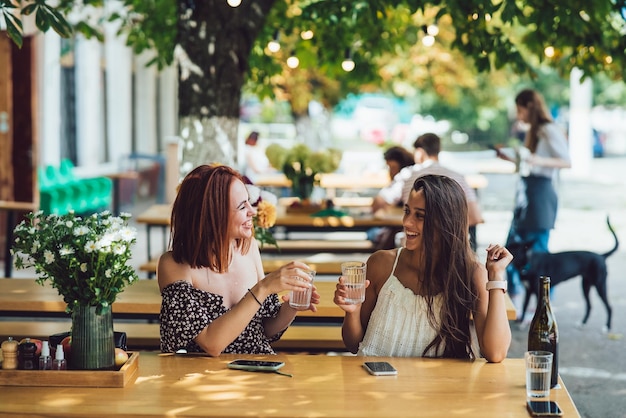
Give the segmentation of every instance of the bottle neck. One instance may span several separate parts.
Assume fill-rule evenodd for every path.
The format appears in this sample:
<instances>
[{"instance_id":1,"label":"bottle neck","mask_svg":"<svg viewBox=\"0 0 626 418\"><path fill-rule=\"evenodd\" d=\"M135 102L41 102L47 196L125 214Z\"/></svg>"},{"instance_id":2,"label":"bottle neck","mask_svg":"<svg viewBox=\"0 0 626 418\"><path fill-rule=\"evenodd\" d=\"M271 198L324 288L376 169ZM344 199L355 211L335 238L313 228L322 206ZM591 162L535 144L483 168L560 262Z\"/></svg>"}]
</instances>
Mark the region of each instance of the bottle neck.
<instances>
[{"instance_id":1,"label":"bottle neck","mask_svg":"<svg viewBox=\"0 0 626 418\"><path fill-rule=\"evenodd\" d=\"M541 298L542 298L541 303L545 304L549 306L550 304L550 281L548 280L542 280L542 285Z\"/></svg>"}]
</instances>

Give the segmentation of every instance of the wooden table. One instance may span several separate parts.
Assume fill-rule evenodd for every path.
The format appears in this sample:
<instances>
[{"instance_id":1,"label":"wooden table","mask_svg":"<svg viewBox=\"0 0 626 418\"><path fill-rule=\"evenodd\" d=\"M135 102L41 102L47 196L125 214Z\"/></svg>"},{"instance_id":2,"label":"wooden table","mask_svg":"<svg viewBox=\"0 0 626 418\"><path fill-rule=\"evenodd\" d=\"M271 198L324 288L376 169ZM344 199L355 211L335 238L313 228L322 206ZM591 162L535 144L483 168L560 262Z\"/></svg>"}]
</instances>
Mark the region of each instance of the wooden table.
<instances>
[{"instance_id":1,"label":"wooden table","mask_svg":"<svg viewBox=\"0 0 626 418\"><path fill-rule=\"evenodd\" d=\"M15 217L18 212L28 212L37 210L38 206L33 202L25 202L0 200L0 211L7 211L7 216L5 236L4 277L11 277L12 275L13 261L10 249L13 243L13 230L16 225Z\"/></svg>"},{"instance_id":2,"label":"wooden table","mask_svg":"<svg viewBox=\"0 0 626 418\"><path fill-rule=\"evenodd\" d=\"M350 190L359 189L381 189L390 184L390 178L386 169L378 173L370 173L363 176L335 173L328 173L320 174L320 187L325 189L327 198L335 199L337 193L337 189L346 189ZM262 175L257 178L255 184L261 187L286 188L291 186L291 181L282 173L269 174ZM464 176L469 185L476 190L485 188L488 182L486 176L479 174L469 174Z\"/></svg>"},{"instance_id":3,"label":"wooden table","mask_svg":"<svg viewBox=\"0 0 626 418\"><path fill-rule=\"evenodd\" d=\"M138 377L123 388L39 387L20 387L4 386L0 391L0 417L35 416L76 417L246 417L253 416L298 418L303 417L400 417L413 416L450 417L454 416L494 418L507 417L527 418L524 359L506 359L500 364L489 364L482 360L470 361L445 359L401 358L379 358L347 356L301 355L260 356L240 355L226 355L216 358L139 352ZM248 358L284 361L285 365L281 370L294 376L289 377L271 373L257 373L227 369L227 363L236 358ZM558 403L566 418L580 416L562 380L561 388L552 390L550 398ZM389 361L399 371L397 376L377 377L367 374L362 367L363 361Z\"/></svg>"}]
</instances>

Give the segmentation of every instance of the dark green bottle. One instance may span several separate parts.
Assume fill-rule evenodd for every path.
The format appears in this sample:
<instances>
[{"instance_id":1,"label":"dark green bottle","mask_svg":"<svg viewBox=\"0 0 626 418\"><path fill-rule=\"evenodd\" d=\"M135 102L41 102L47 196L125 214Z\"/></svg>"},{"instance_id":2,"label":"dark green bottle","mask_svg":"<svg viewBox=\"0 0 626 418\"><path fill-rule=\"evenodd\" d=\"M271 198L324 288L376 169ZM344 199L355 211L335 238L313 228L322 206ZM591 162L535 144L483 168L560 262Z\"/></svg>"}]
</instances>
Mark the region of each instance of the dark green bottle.
<instances>
[{"instance_id":1,"label":"dark green bottle","mask_svg":"<svg viewBox=\"0 0 626 418\"><path fill-rule=\"evenodd\" d=\"M535 313L530 325L528 336L528 351L538 350L553 352L553 361L551 375L551 388L555 387L558 382L558 332L556 319L551 309L550 302L550 277L542 276L539 278L540 286L537 305Z\"/></svg>"}]
</instances>

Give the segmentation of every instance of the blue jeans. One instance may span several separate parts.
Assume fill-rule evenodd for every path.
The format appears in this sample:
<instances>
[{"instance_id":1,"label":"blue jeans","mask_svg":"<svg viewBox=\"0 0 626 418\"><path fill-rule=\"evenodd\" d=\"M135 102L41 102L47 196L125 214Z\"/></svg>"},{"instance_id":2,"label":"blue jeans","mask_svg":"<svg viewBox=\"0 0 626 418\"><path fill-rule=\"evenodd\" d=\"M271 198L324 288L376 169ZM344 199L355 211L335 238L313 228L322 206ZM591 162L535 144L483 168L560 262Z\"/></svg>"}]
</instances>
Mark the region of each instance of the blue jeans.
<instances>
[{"instance_id":1,"label":"blue jeans","mask_svg":"<svg viewBox=\"0 0 626 418\"><path fill-rule=\"evenodd\" d=\"M523 242L528 242L533 241L532 250L535 252L548 252L548 244L550 232L549 229L529 231L516 231L512 227L507 238L507 245L514 240L520 240ZM507 266L508 291L512 295L520 294L523 288L523 284L521 282L520 273L512 263Z\"/></svg>"}]
</instances>

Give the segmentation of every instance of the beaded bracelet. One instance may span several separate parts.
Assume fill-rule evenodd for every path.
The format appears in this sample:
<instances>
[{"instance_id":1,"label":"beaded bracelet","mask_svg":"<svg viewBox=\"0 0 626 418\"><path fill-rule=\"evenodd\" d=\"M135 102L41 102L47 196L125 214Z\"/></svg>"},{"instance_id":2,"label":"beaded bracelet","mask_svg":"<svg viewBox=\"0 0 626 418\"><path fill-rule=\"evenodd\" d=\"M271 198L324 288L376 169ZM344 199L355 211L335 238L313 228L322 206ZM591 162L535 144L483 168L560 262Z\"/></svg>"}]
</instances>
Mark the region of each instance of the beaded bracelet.
<instances>
[{"instance_id":1,"label":"beaded bracelet","mask_svg":"<svg viewBox=\"0 0 626 418\"><path fill-rule=\"evenodd\" d=\"M248 292L252 295L254 299L259 305L260 306L262 306L262 304L259 300L254 294L251 290L252 289L248 289Z\"/></svg>"}]
</instances>

